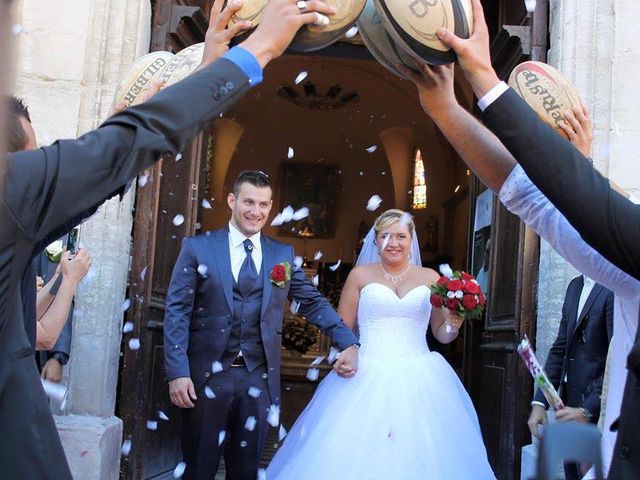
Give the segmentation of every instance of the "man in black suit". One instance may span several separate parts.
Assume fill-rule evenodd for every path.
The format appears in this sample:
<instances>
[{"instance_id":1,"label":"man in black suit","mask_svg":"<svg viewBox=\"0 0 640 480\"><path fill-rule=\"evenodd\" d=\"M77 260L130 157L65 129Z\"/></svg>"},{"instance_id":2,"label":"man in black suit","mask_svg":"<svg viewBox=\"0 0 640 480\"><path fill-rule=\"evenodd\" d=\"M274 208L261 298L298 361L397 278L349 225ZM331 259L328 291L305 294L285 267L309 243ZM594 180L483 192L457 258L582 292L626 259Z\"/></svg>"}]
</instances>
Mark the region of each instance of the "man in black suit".
<instances>
[{"instance_id":1,"label":"man in black suit","mask_svg":"<svg viewBox=\"0 0 640 480\"><path fill-rule=\"evenodd\" d=\"M598 173L581 153L540 120L530 107L512 90L501 82L491 64L488 30L480 0L472 0L474 19L473 34L465 41L446 29L438 31L439 38L456 52L459 63L479 102L483 120L523 168L528 176L544 194L563 214L588 243L614 264L634 277L640 280L640 206L636 205L610 187L608 180ZM640 328L636 340L627 358L628 373L620 419L617 425L619 431L609 478L640 478Z\"/></svg>"},{"instance_id":2,"label":"man in black suit","mask_svg":"<svg viewBox=\"0 0 640 480\"><path fill-rule=\"evenodd\" d=\"M34 254L80 222L91 209L119 191L138 173L151 165L163 154L182 152L193 137L261 80L263 68L273 59L281 55L301 25L320 21L320 14L333 15L335 9L318 0L307 1L302 9L294 0L270 0L254 33L238 47L227 49L235 31L219 21L213 14L206 37L201 69L178 84L165 88L146 102L111 117L98 128L76 140L61 140L51 146L32 151L19 152L0 158L0 337L0 421L4 438L0 445L0 462L3 478L46 479L70 479L71 475L33 358L34 353L25 333L21 297L20 281ZM2 17L0 26L6 27L6 17ZM220 13L221 1L215 3Z\"/></svg>"},{"instance_id":3,"label":"man in black suit","mask_svg":"<svg viewBox=\"0 0 640 480\"><path fill-rule=\"evenodd\" d=\"M591 422L597 424L600 413L602 385L609 342L613 333L613 293L587 277L579 276L572 280L568 286L562 310L562 315L557 337L549 352L545 365L545 370L551 382L559 392L566 407L554 414L559 421ZM532 435L539 438L538 425L546 423L547 417L546 410L550 406L539 389L535 395L528 423ZM578 480L580 476L577 463L565 463L565 475L568 480Z\"/></svg>"}]
</instances>

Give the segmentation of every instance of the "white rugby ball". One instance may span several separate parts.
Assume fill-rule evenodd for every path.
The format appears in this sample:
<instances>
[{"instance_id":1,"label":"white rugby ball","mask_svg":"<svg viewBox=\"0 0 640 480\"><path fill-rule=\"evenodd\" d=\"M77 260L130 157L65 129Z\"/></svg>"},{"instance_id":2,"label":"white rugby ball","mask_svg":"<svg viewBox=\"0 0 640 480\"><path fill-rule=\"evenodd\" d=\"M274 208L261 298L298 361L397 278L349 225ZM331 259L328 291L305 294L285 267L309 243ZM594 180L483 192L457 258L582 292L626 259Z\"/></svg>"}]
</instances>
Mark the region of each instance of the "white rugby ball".
<instances>
[{"instance_id":1,"label":"white rugby ball","mask_svg":"<svg viewBox=\"0 0 640 480\"><path fill-rule=\"evenodd\" d=\"M124 73L115 91L113 104L116 105L122 102L127 107L141 103L142 99L141 93L151 80L158 78L166 66L174 56L171 52L157 51L145 55L134 62Z\"/></svg>"},{"instance_id":2,"label":"white rugby ball","mask_svg":"<svg viewBox=\"0 0 640 480\"><path fill-rule=\"evenodd\" d=\"M565 122L564 113L582 106L582 102L575 88L567 78L557 69L541 62L527 61L515 67L511 74L508 82L509 86L515 90L540 117L544 121L566 138L569 138L559 124Z\"/></svg>"},{"instance_id":3,"label":"white rugby ball","mask_svg":"<svg viewBox=\"0 0 640 480\"><path fill-rule=\"evenodd\" d=\"M183 79L193 72L201 64L204 47L204 43L199 43L190 46L182 50L173 56L159 76L159 80L163 81L166 86L174 84Z\"/></svg>"},{"instance_id":4,"label":"white rugby ball","mask_svg":"<svg viewBox=\"0 0 640 480\"><path fill-rule=\"evenodd\" d=\"M467 38L471 35L473 22L471 0L375 0L375 5L379 15L387 31L397 46L401 48L414 57L425 61L431 64L442 64L454 62L456 58L455 53L441 42L437 36L437 31L441 28L446 28L462 38Z\"/></svg>"}]
</instances>

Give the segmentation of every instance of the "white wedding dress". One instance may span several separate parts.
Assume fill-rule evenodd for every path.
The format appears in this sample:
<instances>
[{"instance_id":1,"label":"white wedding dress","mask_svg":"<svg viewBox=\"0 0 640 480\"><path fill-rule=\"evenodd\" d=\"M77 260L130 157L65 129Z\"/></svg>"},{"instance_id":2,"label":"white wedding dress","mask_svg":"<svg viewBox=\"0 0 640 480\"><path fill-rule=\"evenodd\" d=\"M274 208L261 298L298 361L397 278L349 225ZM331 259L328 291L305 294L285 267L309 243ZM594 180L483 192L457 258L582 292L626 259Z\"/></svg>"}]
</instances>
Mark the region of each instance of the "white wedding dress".
<instances>
[{"instance_id":1,"label":"white wedding dress","mask_svg":"<svg viewBox=\"0 0 640 480\"><path fill-rule=\"evenodd\" d=\"M475 410L467 393L453 370L439 353L430 352L426 343L426 333L431 312L428 286L417 286L400 299L387 285L372 282L361 289L358 312L361 345L357 375L346 380L332 372L322 381L312 399L291 429L266 471L267 480L455 480L496 479L488 462Z\"/></svg>"}]
</instances>

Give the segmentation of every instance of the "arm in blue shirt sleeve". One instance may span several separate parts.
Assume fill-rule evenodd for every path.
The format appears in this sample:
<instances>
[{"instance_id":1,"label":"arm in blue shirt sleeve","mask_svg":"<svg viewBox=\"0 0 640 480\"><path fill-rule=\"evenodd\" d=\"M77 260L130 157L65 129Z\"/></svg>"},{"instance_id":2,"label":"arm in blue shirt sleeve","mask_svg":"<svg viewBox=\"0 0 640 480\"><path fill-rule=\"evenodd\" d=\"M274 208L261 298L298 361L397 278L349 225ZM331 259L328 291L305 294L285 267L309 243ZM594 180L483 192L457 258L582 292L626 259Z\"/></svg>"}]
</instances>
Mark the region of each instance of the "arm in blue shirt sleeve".
<instances>
[{"instance_id":1,"label":"arm in blue shirt sleeve","mask_svg":"<svg viewBox=\"0 0 640 480\"><path fill-rule=\"evenodd\" d=\"M234 63L246 74L249 79L251 86L255 86L263 81L263 71L261 66L253 54L241 47L235 46L222 56L233 63Z\"/></svg>"}]
</instances>

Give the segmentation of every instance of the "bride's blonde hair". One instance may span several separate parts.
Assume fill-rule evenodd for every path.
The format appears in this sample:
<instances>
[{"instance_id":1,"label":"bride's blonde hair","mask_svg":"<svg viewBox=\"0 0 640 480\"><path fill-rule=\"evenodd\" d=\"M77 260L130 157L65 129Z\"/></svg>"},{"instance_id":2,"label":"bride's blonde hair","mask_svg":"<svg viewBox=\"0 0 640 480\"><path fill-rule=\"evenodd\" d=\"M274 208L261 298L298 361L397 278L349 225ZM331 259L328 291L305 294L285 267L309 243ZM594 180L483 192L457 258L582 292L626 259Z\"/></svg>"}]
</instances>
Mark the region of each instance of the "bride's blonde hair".
<instances>
[{"instance_id":1,"label":"bride's blonde hair","mask_svg":"<svg viewBox=\"0 0 640 480\"><path fill-rule=\"evenodd\" d=\"M389 209L381 214L374 223L374 229L376 236L382 231L387 229L397 222L401 221L406 224L412 237L414 235L415 225L412 216L408 213L398 209Z\"/></svg>"}]
</instances>

